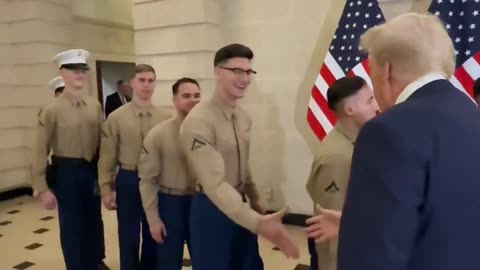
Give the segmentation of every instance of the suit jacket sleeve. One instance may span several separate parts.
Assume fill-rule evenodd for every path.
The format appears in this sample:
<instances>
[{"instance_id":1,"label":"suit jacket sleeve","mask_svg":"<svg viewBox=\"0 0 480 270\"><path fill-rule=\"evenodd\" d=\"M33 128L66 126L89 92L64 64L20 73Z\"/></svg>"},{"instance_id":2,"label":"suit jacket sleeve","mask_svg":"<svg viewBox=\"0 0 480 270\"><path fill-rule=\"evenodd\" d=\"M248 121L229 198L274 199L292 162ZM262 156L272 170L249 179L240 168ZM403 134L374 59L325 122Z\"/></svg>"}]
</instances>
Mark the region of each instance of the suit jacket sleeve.
<instances>
[{"instance_id":1,"label":"suit jacket sleeve","mask_svg":"<svg viewBox=\"0 0 480 270\"><path fill-rule=\"evenodd\" d=\"M419 214L422 206L428 163L421 159L424 147L411 136L406 135L400 128L394 128L394 123L381 122L376 119L365 125L359 135L353 156L350 182L348 189L340 227L338 255L338 270L407 270L418 232Z\"/></svg>"},{"instance_id":2,"label":"suit jacket sleeve","mask_svg":"<svg viewBox=\"0 0 480 270\"><path fill-rule=\"evenodd\" d=\"M107 96L105 104L105 118L108 118L108 115L112 112L114 111L114 101L112 97L113 96Z\"/></svg>"}]
</instances>

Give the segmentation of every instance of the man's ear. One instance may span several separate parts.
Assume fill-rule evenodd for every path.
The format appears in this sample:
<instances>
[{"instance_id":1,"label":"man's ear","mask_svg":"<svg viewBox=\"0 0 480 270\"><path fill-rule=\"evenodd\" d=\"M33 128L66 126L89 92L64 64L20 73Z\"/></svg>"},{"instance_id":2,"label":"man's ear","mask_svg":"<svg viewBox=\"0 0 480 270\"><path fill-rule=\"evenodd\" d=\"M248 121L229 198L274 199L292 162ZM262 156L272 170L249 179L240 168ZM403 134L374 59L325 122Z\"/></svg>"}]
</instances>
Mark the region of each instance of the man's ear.
<instances>
[{"instance_id":1,"label":"man's ear","mask_svg":"<svg viewBox=\"0 0 480 270\"><path fill-rule=\"evenodd\" d=\"M215 77L219 76L220 68L216 67L214 67L214 75Z\"/></svg>"},{"instance_id":2,"label":"man's ear","mask_svg":"<svg viewBox=\"0 0 480 270\"><path fill-rule=\"evenodd\" d=\"M352 100L347 97L342 101L340 102L342 103L340 109L341 107L341 111L338 113L348 116L352 116L353 114L353 105Z\"/></svg>"},{"instance_id":3,"label":"man's ear","mask_svg":"<svg viewBox=\"0 0 480 270\"><path fill-rule=\"evenodd\" d=\"M382 68L383 70L382 74L385 76L384 81L388 81L391 85L392 83L393 73L391 64L387 62L387 64L386 62Z\"/></svg>"}]
</instances>

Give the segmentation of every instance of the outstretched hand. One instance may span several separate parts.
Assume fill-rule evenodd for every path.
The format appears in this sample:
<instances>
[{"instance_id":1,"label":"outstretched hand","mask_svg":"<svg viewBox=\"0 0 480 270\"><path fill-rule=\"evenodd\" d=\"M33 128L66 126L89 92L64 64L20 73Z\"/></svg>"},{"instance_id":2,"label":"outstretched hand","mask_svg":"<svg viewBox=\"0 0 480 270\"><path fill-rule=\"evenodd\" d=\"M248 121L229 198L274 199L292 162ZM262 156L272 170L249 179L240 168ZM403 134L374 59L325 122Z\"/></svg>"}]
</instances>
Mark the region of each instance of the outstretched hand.
<instances>
[{"instance_id":1,"label":"outstretched hand","mask_svg":"<svg viewBox=\"0 0 480 270\"><path fill-rule=\"evenodd\" d=\"M325 209L318 205L316 205L316 209L315 211L316 215L306 220L308 227L306 228L307 236L310 238L314 238L316 243L323 243L332 239L338 237L340 223L341 217L342 212L329 209Z\"/></svg>"},{"instance_id":2,"label":"outstretched hand","mask_svg":"<svg viewBox=\"0 0 480 270\"><path fill-rule=\"evenodd\" d=\"M287 208L272 214L262 216L261 220L258 226L258 234L268 240L280 249L284 253L287 258L292 258L297 259L299 256L299 249L289 235L285 227L282 222L283 217L287 212Z\"/></svg>"}]
</instances>

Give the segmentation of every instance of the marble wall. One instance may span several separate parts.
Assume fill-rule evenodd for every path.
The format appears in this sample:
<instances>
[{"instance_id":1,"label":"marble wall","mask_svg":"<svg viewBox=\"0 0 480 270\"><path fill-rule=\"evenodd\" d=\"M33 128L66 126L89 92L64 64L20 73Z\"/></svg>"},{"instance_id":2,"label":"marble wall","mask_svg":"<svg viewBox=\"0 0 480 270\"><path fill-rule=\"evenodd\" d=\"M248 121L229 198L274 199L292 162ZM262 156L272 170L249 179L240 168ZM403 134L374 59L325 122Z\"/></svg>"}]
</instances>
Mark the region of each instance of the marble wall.
<instances>
[{"instance_id":1,"label":"marble wall","mask_svg":"<svg viewBox=\"0 0 480 270\"><path fill-rule=\"evenodd\" d=\"M0 0L0 91L2 95L0 102L0 169L0 191L21 186L28 186L30 182L30 166L32 151L33 134L38 110L54 95L48 89L48 83L58 72L51 60L52 56L66 49L81 48L89 50L92 54L89 63L92 68L89 78L90 94L97 95L96 85L95 60L124 61L134 62L134 50L131 2L127 0L94 1L80 0Z\"/></svg>"}]
</instances>

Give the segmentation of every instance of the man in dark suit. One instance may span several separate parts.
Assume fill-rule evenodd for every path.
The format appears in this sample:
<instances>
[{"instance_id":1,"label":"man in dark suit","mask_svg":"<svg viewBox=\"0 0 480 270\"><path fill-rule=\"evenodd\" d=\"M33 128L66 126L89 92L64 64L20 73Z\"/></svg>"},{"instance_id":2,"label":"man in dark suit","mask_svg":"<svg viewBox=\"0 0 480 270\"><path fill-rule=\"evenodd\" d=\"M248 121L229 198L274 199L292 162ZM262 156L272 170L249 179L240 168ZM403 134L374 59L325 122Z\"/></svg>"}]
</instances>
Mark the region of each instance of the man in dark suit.
<instances>
[{"instance_id":1,"label":"man in dark suit","mask_svg":"<svg viewBox=\"0 0 480 270\"><path fill-rule=\"evenodd\" d=\"M477 78L474 83L473 87L473 91L474 97L478 105L479 103L480 105L480 78Z\"/></svg>"},{"instance_id":2,"label":"man in dark suit","mask_svg":"<svg viewBox=\"0 0 480 270\"><path fill-rule=\"evenodd\" d=\"M435 16L409 13L398 17L380 26L370 29L362 38L361 47L368 52L371 77L376 98L383 113L365 124L357 139L352 161L351 176L340 224L338 256L338 270L463 270L480 269L480 180L478 174L478 167L480 163L480 112L471 98L453 86L446 78L450 78L455 68L453 44L442 24Z\"/></svg>"},{"instance_id":3,"label":"man in dark suit","mask_svg":"<svg viewBox=\"0 0 480 270\"><path fill-rule=\"evenodd\" d=\"M124 104L130 101L131 99L129 95L130 89L130 85L129 87L128 83L123 80L119 80L117 83L117 91L111 95L107 96L105 104L105 117L107 118L109 114Z\"/></svg>"}]
</instances>

